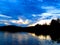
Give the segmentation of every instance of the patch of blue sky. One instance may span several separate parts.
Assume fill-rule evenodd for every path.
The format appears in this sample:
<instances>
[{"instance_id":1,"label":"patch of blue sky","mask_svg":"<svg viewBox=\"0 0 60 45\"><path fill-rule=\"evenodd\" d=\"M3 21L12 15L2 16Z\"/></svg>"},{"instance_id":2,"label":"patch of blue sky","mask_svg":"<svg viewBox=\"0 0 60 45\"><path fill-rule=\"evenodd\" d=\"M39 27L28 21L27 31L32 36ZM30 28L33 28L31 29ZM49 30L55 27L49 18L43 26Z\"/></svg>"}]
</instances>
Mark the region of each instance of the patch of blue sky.
<instances>
[{"instance_id":1,"label":"patch of blue sky","mask_svg":"<svg viewBox=\"0 0 60 45\"><path fill-rule=\"evenodd\" d=\"M23 1L21 0L21 1L19 1L19 3L17 3L17 5L15 5L15 3L12 3L11 2L10 3L8 1L7 2L1 2L2 4L1 3L2 7L1 7L2 9L1 10L3 10L2 13L6 9L5 13L7 14L7 12L6 11L8 11L8 12L10 15L13 15L14 14L15 15L15 14L18 15L18 14L21 15L21 14L25 14L28 13L28 14L37 13L38 14L40 12L40 13L43 12L42 9L39 9L37 8L37 5L36 5L37 3L36 2L33 2L31 3L29 1ZM23 3L20 3L22 1ZM3 8L3 7L6 7L6 8ZM12 14L11 14L11 11L12 11ZM25 3L24 2L25 2ZM23 4L24 3L24 4ZM9 10L9 11L8 10ZM9 13L10 12L10 13Z\"/></svg>"}]
</instances>

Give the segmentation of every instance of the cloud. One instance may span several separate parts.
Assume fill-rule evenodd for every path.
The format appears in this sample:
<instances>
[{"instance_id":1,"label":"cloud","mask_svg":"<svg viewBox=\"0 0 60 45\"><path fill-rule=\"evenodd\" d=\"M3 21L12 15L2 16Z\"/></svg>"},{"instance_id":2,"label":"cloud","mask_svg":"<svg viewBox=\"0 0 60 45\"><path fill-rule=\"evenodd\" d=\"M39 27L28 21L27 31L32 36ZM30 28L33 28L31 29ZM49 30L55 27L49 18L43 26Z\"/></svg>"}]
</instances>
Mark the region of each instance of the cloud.
<instances>
[{"instance_id":1,"label":"cloud","mask_svg":"<svg viewBox=\"0 0 60 45\"><path fill-rule=\"evenodd\" d=\"M37 24L37 22L40 22L41 20L44 20L44 21L41 22L44 22L45 20L44 19L56 19L56 16L57 18L60 18L60 9L57 9L57 7L60 7L60 6L57 5L57 7L56 7L56 1L54 0L53 1L50 1L50 0L48 1L48 0L45 1L45 0L26 0L26 1L25 0L14 0L12 1L12 0L8 0L8 1L7 0L0 0L1 3L0 3L0 13L1 13L0 17L4 17L4 18L12 18L12 17L15 18L14 20L12 19L9 20L8 23L13 23L13 24L31 24L32 21L34 24ZM18 16L23 16L27 18L26 20L25 19L18 19L17 21L16 18L18 18ZM58 2L60 1L57 1L58 4L59 4ZM5 14L5 15L2 15L2 14ZM7 16L7 15L10 15L10 16ZM34 16L32 17L32 16ZM38 19L38 18L40 18ZM11 17L10 17L11 16ZM34 17L34 18L33 17ZM32 18L33 18L33 19ZM36 19L37 19L37 20ZM31 22L30 22L31 21Z\"/></svg>"},{"instance_id":2,"label":"cloud","mask_svg":"<svg viewBox=\"0 0 60 45\"><path fill-rule=\"evenodd\" d=\"M38 15L32 14L33 17L36 17Z\"/></svg>"},{"instance_id":3,"label":"cloud","mask_svg":"<svg viewBox=\"0 0 60 45\"><path fill-rule=\"evenodd\" d=\"M18 20L14 19L15 20L12 19L8 21L7 19L8 24L9 23L14 23L11 25L15 24L19 24L18 25L22 24L27 25L28 23L28 26L35 26L37 24L41 24L42 25L46 23L49 25L52 19L55 19L60 18L60 10L55 8L56 7L50 6L49 8L49 6L45 7L42 8L46 10L47 11L41 14L32 14L33 17L36 17L34 19L38 17L39 17L36 21L35 19L35 23L34 20L26 19L22 19L25 17L21 18L18 18ZM2 17L4 17L11 18L11 17L4 15L0 15ZM31 23L32 22L34 23Z\"/></svg>"},{"instance_id":4,"label":"cloud","mask_svg":"<svg viewBox=\"0 0 60 45\"><path fill-rule=\"evenodd\" d=\"M33 17L39 16L41 18L36 19L38 20L32 24L28 25L29 26L35 26L37 24L41 24L41 25L45 24L45 23L49 25L52 19L53 19L57 20L55 19L60 18L60 9L58 9L52 6L48 7L50 6L44 6L46 7L41 7L47 11L41 14L36 14L38 15L34 14L33 13Z\"/></svg>"},{"instance_id":5,"label":"cloud","mask_svg":"<svg viewBox=\"0 0 60 45\"><path fill-rule=\"evenodd\" d=\"M46 12L38 15L43 17L39 18L41 19L46 19L50 17L50 19L60 18L60 9L58 9L53 6L44 6L46 7L41 7L46 10Z\"/></svg>"},{"instance_id":6,"label":"cloud","mask_svg":"<svg viewBox=\"0 0 60 45\"><path fill-rule=\"evenodd\" d=\"M25 25L30 23L30 21L28 19L24 20L20 18L21 19L15 20L10 20L11 23L20 24L25 24Z\"/></svg>"},{"instance_id":7,"label":"cloud","mask_svg":"<svg viewBox=\"0 0 60 45\"><path fill-rule=\"evenodd\" d=\"M18 18L18 20L14 19L7 19L9 20L5 19L4 20L2 19L0 20L0 24L9 25L27 25L32 21L28 19Z\"/></svg>"},{"instance_id":8,"label":"cloud","mask_svg":"<svg viewBox=\"0 0 60 45\"><path fill-rule=\"evenodd\" d=\"M42 25L45 24L50 25L51 20L50 19L47 19L43 20L39 20L32 24L27 25L30 26L34 26L38 24Z\"/></svg>"},{"instance_id":9,"label":"cloud","mask_svg":"<svg viewBox=\"0 0 60 45\"><path fill-rule=\"evenodd\" d=\"M2 20L4 19L0 20L0 26L1 24L4 25L11 25L9 21L7 20Z\"/></svg>"},{"instance_id":10,"label":"cloud","mask_svg":"<svg viewBox=\"0 0 60 45\"><path fill-rule=\"evenodd\" d=\"M2 14L0 14L0 17L9 18L13 18L11 16L7 16Z\"/></svg>"},{"instance_id":11,"label":"cloud","mask_svg":"<svg viewBox=\"0 0 60 45\"><path fill-rule=\"evenodd\" d=\"M3 24L8 25L12 25L10 23L6 22Z\"/></svg>"}]
</instances>

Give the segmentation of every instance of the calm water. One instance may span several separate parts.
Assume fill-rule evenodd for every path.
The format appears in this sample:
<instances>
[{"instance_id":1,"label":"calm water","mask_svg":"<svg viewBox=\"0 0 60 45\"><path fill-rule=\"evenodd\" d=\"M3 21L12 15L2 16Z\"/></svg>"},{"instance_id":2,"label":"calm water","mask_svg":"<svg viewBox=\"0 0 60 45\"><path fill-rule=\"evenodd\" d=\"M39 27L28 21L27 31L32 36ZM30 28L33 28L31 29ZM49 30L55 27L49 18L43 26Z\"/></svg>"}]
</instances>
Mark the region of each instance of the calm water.
<instances>
[{"instance_id":1,"label":"calm water","mask_svg":"<svg viewBox=\"0 0 60 45\"><path fill-rule=\"evenodd\" d=\"M30 34L25 32L15 33L10 33L4 32L0 32L0 45L60 45L60 44L56 43L57 42L53 43L52 41L45 40L41 40L36 37L35 37Z\"/></svg>"}]
</instances>

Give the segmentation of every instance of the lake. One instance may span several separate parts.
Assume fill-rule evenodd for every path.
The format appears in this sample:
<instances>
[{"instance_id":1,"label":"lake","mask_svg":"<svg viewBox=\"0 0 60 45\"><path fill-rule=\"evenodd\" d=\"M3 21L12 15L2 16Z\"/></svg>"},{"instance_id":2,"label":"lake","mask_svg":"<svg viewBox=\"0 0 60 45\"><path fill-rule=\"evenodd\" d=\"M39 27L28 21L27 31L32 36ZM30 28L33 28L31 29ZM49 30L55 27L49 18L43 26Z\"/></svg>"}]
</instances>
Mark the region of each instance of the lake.
<instances>
[{"instance_id":1,"label":"lake","mask_svg":"<svg viewBox=\"0 0 60 45\"><path fill-rule=\"evenodd\" d=\"M52 40L48 40L44 39L46 40L42 39L39 39L38 36L35 36L30 33L25 32L13 33L4 32L0 32L0 45L60 45L60 43L59 43L54 42L53 44Z\"/></svg>"}]
</instances>

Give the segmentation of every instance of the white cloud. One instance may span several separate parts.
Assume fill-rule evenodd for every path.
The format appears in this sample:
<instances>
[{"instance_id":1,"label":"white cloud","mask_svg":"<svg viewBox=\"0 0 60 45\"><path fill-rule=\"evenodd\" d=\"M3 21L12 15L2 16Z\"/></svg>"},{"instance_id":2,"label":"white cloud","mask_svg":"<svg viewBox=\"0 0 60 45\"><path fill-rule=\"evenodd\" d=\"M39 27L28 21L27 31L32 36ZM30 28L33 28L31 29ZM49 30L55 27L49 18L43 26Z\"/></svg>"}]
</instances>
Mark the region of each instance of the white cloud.
<instances>
[{"instance_id":1,"label":"white cloud","mask_svg":"<svg viewBox=\"0 0 60 45\"><path fill-rule=\"evenodd\" d=\"M34 22L33 20L26 19L19 17L18 16L18 20L12 20L12 19L8 21L7 19L7 21L3 20L2 22L3 22L6 23L4 22L11 23L20 25L21 24L26 24L24 25L29 24L28 26L35 26L37 24L41 24L42 25L46 23L49 25L52 19L55 19L60 18L60 9L58 9L52 6L44 6L46 7L43 6L41 7L47 11L41 14L32 14L32 16L36 18L36 17L40 17L41 18L37 19L38 20ZM12 18L12 17L0 14L0 17L11 18ZM30 23L33 22L32 24Z\"/></svg>"},{"instance_id":2,"label":"white cloud","mask_svg":"<svg viewBox=\"0 0 60 45\"><path fill-rule=\"evenodd\" d=\"M50 25L51 20L49 19L45 19L47 20L39 20L35 23L34 23L27 26L34 26L38 24L42 25L45 24Z\"/></svg>"},{"instance_id":3,"label":"white cloud","mask_svg":"<svg viewBox=\"0 0 60 45\"><path fill-rule=\"evenodd\" d=\"M36 17L38 15L32 14L33 17Z\"/></svg>"},{"instance_id":4,"label":"white cloud","mask_svg":"<svg viewBox=\"0 0 60 45\"><path fill-rule=\"evenodd\" d=\"M55 7L50 6L50 8L48 5L47 7L43 7L41 8L46 9L46 12L45 12L41 14L35 15L35 14L32 16L36 17L34 16L39 16L40 18L34 23L27 26L35 26L37 24L41 24L41 25L45 24L45 23L49 25L52 19L55 19L60 18L60 10L55 8ZM47 18L48 18L48 19L47 20Z\"/></svg>"},{"instance_id":5,"label":"white cloud","mask_svg":"<svg viewBox=\"0 0 60 45\"><path fill-rule=\"evenodd\" d=\"M46 6L41 8L46 9L46 12L38 15L39 16L43 16L39 19L46 19L46 18L51 16L51 19L58 18L59 17L60 19L60 9L58 9L52 6Z\"/></svg>"},{"instance_id":6,"label":"white cloud","mask_svg":"<svg viewBox=\"0 0 60 45\"><path fill-rule=\"evenodd\" d=\"M35 14L32 14L33 17L36 17L39 16L41 18L37 19L37 21L34 23L33 24L30 24L30 22L33 22L33 20L29 20L29 19L22 19L22 18L18 18L18 20L9 20L9 21L8 20L3 20L2 22L3 22L8 25L8 23L14 23L14 24L17 24L20 25L20 24L25 24L26 25L26 24L29 24L28 26L35 26L36 24L40 24L43 25L43 24L47 23L47 25L49 25L52 19L57 19L58 17L60 17L60 13L59 12L60 10L56 9L55 10L50 10L51 11L47 10L47 11L41 14L36 14L36 15ZM2 16L2 17L8 17L8 18L11 18L9 16L1 15L0 16ZM48 17L49 19L46 18ZM54 13L54 12L56 12ZM50 16L51 16L51 17ZM50 18L49 17L50 17ZM7 23L6 22L7 22Z\"/></svg>"},{"instance_id":7,"label":"white cloud","mask_svg":"<svg viewBox=\"0 0 60 45\"><path fill-rule=\"evenodd\" d=\"M26 19L27 20L23 20L22 18L17 19L19 20L10 20L10 22L17 24L29 24L30 22L30 20Z\"/></svg>"},{"instance_id":8,"label":"white cloud","mask_svg":"<svg viewBox=\"0 0 60 45\"><path fill-rule=\"evenodd\" d=\"M1 14L0 13L0 17L8 18L12 18L12 17Z\"/></svg>"},{"instance_id":9,"label":"white cloud","mask_svg":"<svg viewBox=\"0 0 60 45\"><path fill-rule=\"evenodd\" d=\"M9 21L7 20L0 20L0 24L11 25Z\"/></svg>"},{"instance_id":10,"label":"white cloud","mask_svg":"<svg viewBox=\"0 0 60 45\"><path fill-rule=\"evenodd\" d=\"M12 25L10 23L6 22L3 24L8 25Z\"/></svg>"},{"instance_id":11,"label":"white cloud","mask_svg":"<svg viewBox=\"0 0 60 45\"><path fill-rule=\"evenodd\" d=\"M0 24L11 25L22 25L22 24L26 25L30 23L31 21L27 19L18 18L20 19L16 20L14 19L13 21L12 19L8 20L4 19L6 20L1 19L0 22Z\"/></svg>"}]
</instances>

